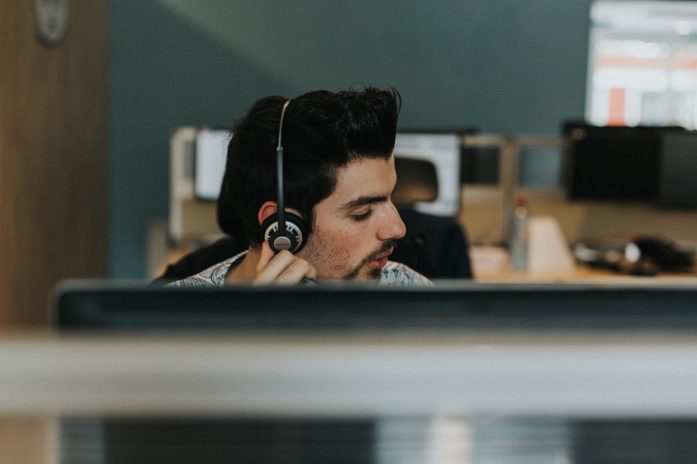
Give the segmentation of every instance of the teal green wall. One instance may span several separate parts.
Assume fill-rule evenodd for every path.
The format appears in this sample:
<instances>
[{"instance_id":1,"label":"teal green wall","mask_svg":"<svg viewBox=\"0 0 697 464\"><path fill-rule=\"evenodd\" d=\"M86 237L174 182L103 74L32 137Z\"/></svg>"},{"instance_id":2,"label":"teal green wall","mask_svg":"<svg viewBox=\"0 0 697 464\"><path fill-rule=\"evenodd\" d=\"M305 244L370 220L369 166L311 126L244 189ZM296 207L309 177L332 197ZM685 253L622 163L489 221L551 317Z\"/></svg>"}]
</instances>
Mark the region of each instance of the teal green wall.
<instances>
[{"instance_id":1,"label":"teal green wall","mask_svg":"<svg viewBox=\"0 0 697 464\"><path fill-rule=\"evenodd\" d=\"M180 125L230 125L259 97L270 94L295 95L317 88L337 89L355 84L392 85L399 89L403 97L402 127L474 126L485 132L556 133L563 117L583 117L590 0L371 0L367 1L311 0L292 2L281 0L114 0L110 2L110 79L111 101L110 146L110 272L113 278L144 277L146 227L151 220L168 216L168 139L173 128Z\"/></svg>"}]
</instances>

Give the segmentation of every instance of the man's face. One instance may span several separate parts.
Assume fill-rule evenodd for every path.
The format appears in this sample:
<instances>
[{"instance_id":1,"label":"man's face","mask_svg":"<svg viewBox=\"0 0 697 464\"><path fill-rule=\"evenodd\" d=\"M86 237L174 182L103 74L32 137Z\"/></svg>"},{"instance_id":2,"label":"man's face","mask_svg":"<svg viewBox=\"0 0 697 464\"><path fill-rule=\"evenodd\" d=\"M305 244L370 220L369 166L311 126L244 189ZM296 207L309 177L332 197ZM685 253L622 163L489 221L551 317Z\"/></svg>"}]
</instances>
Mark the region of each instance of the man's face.
<instances>
[{"instance_id":1,"label":"man's face","mask_svg":"<svg viewBox=\"0 0 697 464\"><path fill-rule=\"evenodd\" d=\"M297 254L315 267L319 279L346 279L367 280L379 278L380 272L394 246L393 241L405 235L405 226L390 198L396 182L394 158L385 159L362 158L337 170L337 182L334 192L315 206L313 229L306 246Z\"/></svg>"}]
</instances>

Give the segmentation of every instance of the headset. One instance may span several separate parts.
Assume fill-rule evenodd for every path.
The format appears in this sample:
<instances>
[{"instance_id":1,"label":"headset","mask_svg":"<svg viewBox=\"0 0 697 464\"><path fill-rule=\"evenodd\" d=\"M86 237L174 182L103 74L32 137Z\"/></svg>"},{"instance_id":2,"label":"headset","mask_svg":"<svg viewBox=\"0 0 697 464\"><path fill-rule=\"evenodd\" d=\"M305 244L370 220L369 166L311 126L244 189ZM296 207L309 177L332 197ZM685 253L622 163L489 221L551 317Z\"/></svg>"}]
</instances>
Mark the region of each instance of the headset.
<instances>
[{"instance_id":1,"label":"headset","mask_svg":"<svg viewBox=\"0 0 697 464\"><path fill-rule=\"evenodd\" d=\"M271 215L262 222L261 227L264 240L268 240L270 246L274 253L278 253L282 250L288 250L292 253L298 252L306 244L309 230L305 222L299 215L285 211L284 192L284 173L283 169L284 157L284 150L282 144L282 137L283 123L287 107L291 100L287 100L283 106L280 119L278 133L278 142L276 150L277 203L277 212Z\"/></svg>"}]
</instances>

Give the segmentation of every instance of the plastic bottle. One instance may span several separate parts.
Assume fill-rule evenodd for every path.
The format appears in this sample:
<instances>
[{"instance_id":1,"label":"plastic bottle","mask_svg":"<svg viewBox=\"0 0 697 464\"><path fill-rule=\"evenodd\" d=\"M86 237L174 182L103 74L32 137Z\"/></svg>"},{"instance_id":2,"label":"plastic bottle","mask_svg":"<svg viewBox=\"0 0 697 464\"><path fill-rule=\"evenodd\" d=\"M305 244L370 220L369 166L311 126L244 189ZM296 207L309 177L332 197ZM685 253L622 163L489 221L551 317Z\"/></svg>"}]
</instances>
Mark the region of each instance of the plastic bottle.
<instances>
[{"instance_id":1,"label":"plastic bottle","mask_svg":"<svg viewBox=\"0 0 697 464\"><path fill-rule=\"evenodd\" d=\"M513 270L523 271L528 269L528 248L529 234L528 230L529 216L529 212L527 199L524 196L518 195L515 201L515 208L513 212L512 221L510 245L510 263Z\"/></svg>"}]
</instances>

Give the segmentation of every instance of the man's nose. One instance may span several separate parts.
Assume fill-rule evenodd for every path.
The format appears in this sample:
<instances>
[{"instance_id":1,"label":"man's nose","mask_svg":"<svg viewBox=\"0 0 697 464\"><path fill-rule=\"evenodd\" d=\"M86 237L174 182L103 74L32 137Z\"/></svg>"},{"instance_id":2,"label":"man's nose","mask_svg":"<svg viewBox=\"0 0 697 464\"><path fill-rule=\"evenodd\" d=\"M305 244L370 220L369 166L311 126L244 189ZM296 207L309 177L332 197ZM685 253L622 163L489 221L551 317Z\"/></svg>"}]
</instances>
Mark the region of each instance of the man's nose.
<instances>
[{"instance_id":1,"label":"man's nose","mask_svg":"<svg viewBox=\"0 0 697 464\"><path fill-rule=\"evenodd\" d=\"M406 233L406 227L393 203L389 203L384 222L378 232L378 239L383 241L388 240L395 240L404 237Z\"/></svg>"}]
</instances>

